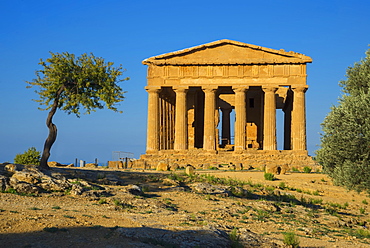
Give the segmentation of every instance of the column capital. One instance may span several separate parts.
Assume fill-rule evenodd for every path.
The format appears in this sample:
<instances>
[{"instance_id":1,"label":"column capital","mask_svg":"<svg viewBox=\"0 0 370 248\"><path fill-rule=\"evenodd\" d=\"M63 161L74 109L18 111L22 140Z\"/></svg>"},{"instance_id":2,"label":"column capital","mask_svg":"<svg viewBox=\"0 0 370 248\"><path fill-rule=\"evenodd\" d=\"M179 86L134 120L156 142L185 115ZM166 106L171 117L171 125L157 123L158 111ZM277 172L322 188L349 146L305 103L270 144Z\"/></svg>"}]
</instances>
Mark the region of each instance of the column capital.
<instances>
[{"instance_id":1,"label":"column capital","mask_svg":"<svg viewBox=\"0 0 370 248\"><path fill-rule=\"evenodd\" d=\"M152 93L150 92L156 93L160 91L161 89L161 87L159 86L146 86L145 89L148 93Z\"/></svg>"},{"instance_id":2,"label":"column capital","mask_svg":"<svg viewBox=\"0 0 370 248\"><path fill-rule=\"evenodd\" d=\"M176 92L187 92L189 88L187 87L189 86L175 86L171 88Z\"/></svg>"},{"instance_id":3,"label":"column capital","mask_svg":"<svg viewBox=\"0 0 370 248\"><path fill-rule=\"evenodd\" d=\"M275 93L278 89L278 87L268 86L263 86L262 89L265 93L267 92L271 92Z\"/></svg>"},{"instance_id":4,"label":"column capital","mask_svg":"<svg viewBox=\"0 0 370 248\"><path fill-rule=\"evenodd\" d=\"M214 92L218 90L218 87L215 88L210 86L205 86L207 87L202 87L202 90L205 92L210 92L208 93Z\"/></svg>"},{"instance_id":5,"label":"column capital","mask_svg":"<svg viewBox=\"0 0 370 248\"><path fill-rule=\"evenodd\" d=\"M294 91L292 92L301 92L305 93L308 89L308 86L293 86L290 88Z\"/></svg>"},{"instance_id":6,"label":"column capital","mask_svg":"<svg viewBox=\"0 0 370 248\"><path fill-rule=\"evenodd\" d=\"M232 91L237 92L244 92L248 90L249 88L249 86L236 86L231 88L234 90Z\"/></svg>"}]
</instances>

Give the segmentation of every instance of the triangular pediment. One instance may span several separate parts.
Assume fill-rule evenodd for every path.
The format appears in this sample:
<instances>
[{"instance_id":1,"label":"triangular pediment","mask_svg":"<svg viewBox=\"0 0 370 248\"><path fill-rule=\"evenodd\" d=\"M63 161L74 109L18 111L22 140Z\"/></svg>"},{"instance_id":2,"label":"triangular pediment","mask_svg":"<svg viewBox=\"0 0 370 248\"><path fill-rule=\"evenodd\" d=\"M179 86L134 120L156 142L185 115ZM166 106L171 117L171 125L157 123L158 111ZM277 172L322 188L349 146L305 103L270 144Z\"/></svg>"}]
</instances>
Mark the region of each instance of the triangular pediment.
<instances>
[{"instance_id":1,"label":"triangular pediment","mask_svg":"<svg viewBox=\"0 0 370 248\"><path fill-rule=\"evenodd\" d=\"M313 62L311 58L305 55L293 52L287 52L283 50L277 50L235 41L229 40L221 40L194 47L157 56L151 57L143 61L143 64L149 65L151 64L164 65L224 65L268 64L295 64L308 63Z\"/></svg>"}]
</instances>

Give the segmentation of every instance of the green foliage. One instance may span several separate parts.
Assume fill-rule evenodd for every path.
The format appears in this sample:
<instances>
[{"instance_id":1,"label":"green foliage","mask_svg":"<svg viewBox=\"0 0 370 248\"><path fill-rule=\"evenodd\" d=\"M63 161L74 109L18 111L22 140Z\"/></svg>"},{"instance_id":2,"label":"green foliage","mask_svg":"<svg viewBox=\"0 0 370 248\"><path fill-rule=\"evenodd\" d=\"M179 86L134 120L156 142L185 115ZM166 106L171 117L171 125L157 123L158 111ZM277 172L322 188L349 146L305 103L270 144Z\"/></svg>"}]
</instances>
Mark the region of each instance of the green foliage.
<instances>
[{"instance_id":1,"label":"green foliage","mask_svg":"<svg viewBox=\"0 0 370 248\"><path fill-rule=\"evenodd\" d=\"M264 173L264 176L265 180L272 181L275 179L274 174L272 173Z\"/></svg>"},{"instance_id":2,"label":"green foliage","mask_svg":"<svg viewBox=\"0 0 370 248\"><path fill-rule=\"evenodd\" d=\"M230 232L229 237L232 242L231 247L233 248L237 248L241 247L240 248L244 247L239 241L240 238L238 234L238 230L234 227L232 231Z\"/></svg>"},{"instance_id":3,"label":"green foliage","mask_svg":"<svg viewBox=\"0 0 370 248\"><path fill-rule=\"evenodd\" d=\"M71 219L74 219L75 217L68 215L63 215L63 217Z\"/></svg>"},{"instance_id":4,"label":"green foliage","mask_svg":"<svg viewBox=\"0 0 370 248\"><path fill-rule=\"evenodd\" d=\"M54 102L58 97L58 108L70 114L72 113L79 116L81 108L85 109L85 113L89 114L96 109L102 109L104 101L107 108L117 112L116 104L124 99L122 88L117 83L128 79L118 79L122 74L123 70L121 66L113 67L113 62L105 62L103 58L96 57L91 53L90 55L82 54L79 58L72 54L65 52L60 54L50 52L51 57L44 61L41 59L39 64L44 68L36 72L36 79L28 83L30 88L35 86L39 88L36 92L41 98L35 101L46 107L41 110L48 110L52 108Z\"/></svg>"},{"instance_id":5,"label":"green foliage","mask_svg":"<svg viewBox=\"0 0 370 248\"><path fill-rule=\"evenodd\" d=\"M296 234L293 232L287 232L285 233L284 234L284 241L283 239L284 244L285 244L293 248L299 247L299 243L300 243L298 238Z\"/></svg>"},{"instance_id":6,"label":"green foliage","mask_svg":"<svg viewBox=\"0 0 370 248\"><path fill-rule=\"evenodd\" d=\"M326 117L322 125L321 148L317 151L316 156L317 161L322 165L324 170L333 180L338 185L344 186L348 189L355 190L359 192L364 191L370 192L370 160L370 123L368 120L370 116L370 49L366 53L367 57L354 65L355 66L347 68L346 80L340 82L340 85L343 89L343 95L339 100L338 105L332 107L330 112Z\"/></svg>"},{"instance_id":7,"label":"green foliage","mask_svg":"<svg viewBox=\"0 0 370 248\"><path fill-rule=\"evenodd\" d=\"M299 172L299 171L296 167L292 167L292 171L295 172Z\"/></svg>"},{"instance_id":8,"label":"green foliage","mask_svg":"<svg viewBox=\"0 0 370 248\"><path fill-rule=\"evenodd\" d=\"M31 210L42 210L42 209L35 207L32 207L27 209Z\"/></svg>"},{"instance_id":9,"label":"green foliage","mask_svg":"<svg viewBox=\"0 0 370 248\"><path fill-rule=\"evenodd\" d=\"M116 206L122 206L122 205L121 201L117 199L113 199L113 204Z\"/></svg>"},{"instance_id":10,"label":"green foliage","mask_svg":"<svg viewBox=\"0 0 370 248\"><path fill-rule=\"evenodd\" d=\"M365 209L361 207L359 210L360 212L360 214L365 214Z\"/></svg>"},{"instance_id":11,"label":"green foliage","mask_svg":"<svg viewBox=\"0 0 370 248\"><path fill-rule=\"evenodd\" d=\"M124 99L124 93L118 83L129 79L119 79L123 71L122 67L113 67L113 62L105 62L103 58L96 57L91 53L90 55L84 54L78 57L73 54L65 52L61 54L49 52L52 56L44 61L41 59L39 64L43 67L41 70L36 71L36 79L26 82L29 84L28 88L35 87L39 98L35 101L44 106L41 110L50 110L46 122L49 132L40 161L40 167L44 169L49 169L47 162L50 155L50 150L56 139L57 135L57 129L52 120L58 108L59 109L70 114L75 114L78 118L82 112L89 114L97 109L101 109L105 107L114 111L118 112L116 105Z\"/></svg>"},{"instance_id":12,"label":"green foliage","mask_svg":"<svg viewBox=\"0 0 370 248\"><path fill-rule=\"evenodd\" d=\"M14 163L18 164L29 165L39 165L41 156L41 152L37 151L35 147L32 147L30 148L22 154L17 154L14 159Z\"/></svg>"},{"instance_id":13,"label":"green foliage","mask_svg":"<svg viewBox=\"0 0 370 248\"><path fill-rule=\"evenodd\" d=\"M353 231L351 228L350 233L350 235L354 236L361 239L368 238L370 238L370 231L369 231L365 229L356 229L356 231Z\"/></svg>"},{"instance_id":14,"label":"green foliage","mask_svg":"<svg viewBox=\"0 0 370 248\"><path fill-rule=\"evenodd\" d=\"M303 168L303 172L306 173L311 173L312 170L313 169L307 166L306 166Z\"/></svg>"},{"instance_id":15,"label":"green foliage","mask_svg":"<svg viewBox=\"0 0 370 248\"><path fill-rule=\"evenodd\" d=\"M280 182L279 185L280 190L281 189L285 189L286 187L286 186L285 182Z\"/></svg>"}]
</instances>

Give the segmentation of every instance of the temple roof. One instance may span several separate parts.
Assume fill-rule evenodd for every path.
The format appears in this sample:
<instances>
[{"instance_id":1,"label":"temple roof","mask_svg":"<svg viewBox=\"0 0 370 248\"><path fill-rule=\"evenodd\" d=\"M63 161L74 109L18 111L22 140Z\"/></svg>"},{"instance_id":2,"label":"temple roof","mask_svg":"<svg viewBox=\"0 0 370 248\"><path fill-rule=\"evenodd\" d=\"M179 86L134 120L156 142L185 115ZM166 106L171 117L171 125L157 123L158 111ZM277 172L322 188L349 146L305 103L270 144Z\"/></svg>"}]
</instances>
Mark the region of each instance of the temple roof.
<instances>
[{"instance_id":1,"label":"temple roof","mask_svg":"<svg viewBox=\"0 0 370 248\"><path fill-rule=\"evenodd\" d=\"M197 46L156 56L145 59L142 63L146 65L154 64L155 65L236 65L259 64L300 64L313 62L311 58L303 54L292 52L293 51L287 52L283 49L279 50L272 49L250 44L240 42L226 39L224 39Z\"/></svg>"}]
</instances>

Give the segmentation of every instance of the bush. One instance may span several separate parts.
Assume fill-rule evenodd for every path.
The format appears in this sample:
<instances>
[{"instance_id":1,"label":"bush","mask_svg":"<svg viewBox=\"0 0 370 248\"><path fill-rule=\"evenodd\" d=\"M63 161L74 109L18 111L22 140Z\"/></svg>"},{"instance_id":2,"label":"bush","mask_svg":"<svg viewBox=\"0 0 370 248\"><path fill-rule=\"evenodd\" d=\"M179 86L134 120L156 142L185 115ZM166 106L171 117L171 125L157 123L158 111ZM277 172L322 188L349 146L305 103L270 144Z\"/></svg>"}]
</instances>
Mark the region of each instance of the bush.
<instances>
[{"instance_id":1,"label":"bush","mask_svg":"<svg viewBox=\"0 0 370 248\"><path fill-rule=\"evenodd\" d=\"M38 151L37 151L35 147L32 147L22 154L17 154L14 159L14 163L18 164L29 165L39 165L40 163L41 153Z\"/></svg>"},{"instance_id":2,"label":"bush","mask_svg":"<svg viewBox=\"0 0 370 248\"><path fill-rule=\"evenodd\" d=\"M304 173L311 173L312 169L310 167L306 166L303 168Z\"/></svg>"},{"instance_id":3,"label":"bush","mask_svg":"<svg viewBox=\"0 0 370 248\"><path fill-rule=\"evenodd\" d=\"M368 119L370 111L370 48L366 53L366 58L354 64L354 66L347 69L346 80L339 82L343 93L337 105L331 107L331 110L322 123L321 148L316 151L316 159L323 167L323 171L329 175L333 180L335 184L343 186L350 190L363 191L370 193L370 127L370 123Z\"/></svg>"},{"instance_id":4,"label":"bush","mask_svg":"<svg viewBox=\"0 0 370 248\"><path fill-rule=\"evenodd\" d=\"M284 244L285 244L292 247L293 248L299 247L299 240L295 233L293 232L288 232L284 234L284 242L283 240Z\"/></svg>"},{"instance_id":5,"label":"bush","mask_svg":"<svg viewBox=\"0 0 370 248\"><path fill-rule=\"evenodd\" d=\"M272 173L265 173L264 176L265 180L272 181L275 179L274 174Z\"/></svg>"},{"instance_id":6,"label":"bush","mask_svg":"<svg viewBox=\"0 0 370 248\"><path fill-rule=\"evenodd\" d=\"M295 172L300 172L298 168L294 167L292 167L292 171Z\"/></svg>"}]
</instances>

